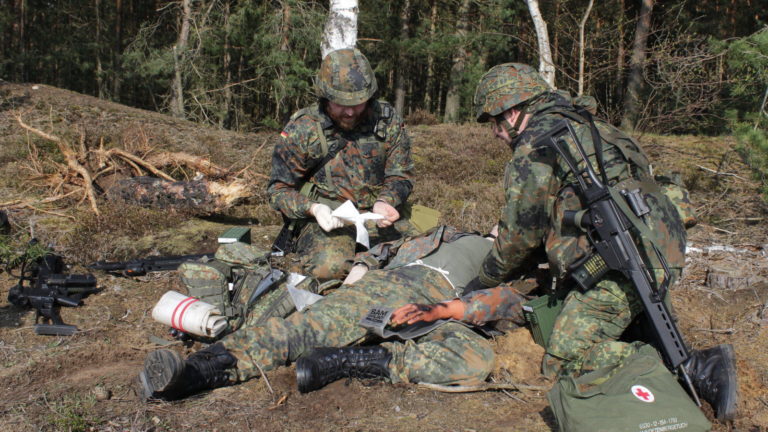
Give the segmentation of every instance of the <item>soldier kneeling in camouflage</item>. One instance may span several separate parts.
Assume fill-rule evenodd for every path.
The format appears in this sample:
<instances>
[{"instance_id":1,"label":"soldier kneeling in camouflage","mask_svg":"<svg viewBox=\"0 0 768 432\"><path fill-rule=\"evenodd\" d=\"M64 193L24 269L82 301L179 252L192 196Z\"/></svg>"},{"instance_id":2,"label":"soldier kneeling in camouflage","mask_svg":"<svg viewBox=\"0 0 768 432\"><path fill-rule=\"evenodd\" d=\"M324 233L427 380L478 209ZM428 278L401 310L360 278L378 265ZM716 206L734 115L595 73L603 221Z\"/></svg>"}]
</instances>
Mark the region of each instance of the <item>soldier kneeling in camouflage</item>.
<instances>
[{"instance_id":1,"label":"soldier kneeling in camouflage","mask_svg":"<svg viewBox=\"0 0 768 432\"><path fill-rule=\"evenodd\" d=\"M303 392L312 391L342 377L385 378L392 382L422 382L469 385L483 382L492 369L494 354L489 342L470 327L450 321L408 343L386 341L379 346L344 347L366 337L366 329L357 324L371 307L394 309L407 303L426 304L459 297L445 306L447 310L462 310L461 315L450 316L465 322L482 323L502 318L521 318L520 302L526 298L514 290L482 290L463 295L464 288L478 273L482 260L492 247L492 240L476 235L458 233L450 227L439 227L426 236L379 245L358 257L355 269L382 269L367 272L357 281L347 280L345 284L304 311L285 318L271 318L264 325L243 327L214 344L183 359L174 351L164 349L149 353L139 378L143 398L179 399L194 393L255 378L265 371L296 361L299 389ZM314 347L343 347L318 349ZM459 301L461 308L453 308Z\"/></svg>"},{"instance_id":2,"label":"soldier kneeling in camouflage","mask_svg":"<svg viewBox=\"0 0 768 432\"><path fill-rule=\"evenodd\" d=\"M387 102L375 98L378 87L374 72L365 56L356 49L342 49L329 53L323 60L316 79L318 102L295 113L285 127L272 155L272 169L268 189L271 206L282 213L287 225L292 227L290 237L278 247L291 249L307 260L304 264L307 274L320 280L343 279L350 269L355 253L356 240L354 227L345 227L340 219L332 215L332 211L347 200L352 201L357 209L370 211L384 217L377 222L379 229L390 231L396 230L410 232L410 227L401 214L413 187L411 179L413 164L411 157L411 143L401 118ZM383 233L397 237L396 232Z\"/></svg>"},{"instance_id":3,"label":"soldier kneeling in camouflage","mask_svg":"<svg viewBox=\"0 0 768 432\"><path fill-rule=\"evenodd\" d=\"M585 195L580 185L587 182L582 171L587 161L598 170L599 180L615 198L611 198L614 206L634 204L634 208L621 211L632 237L643 268L632 274L646 274L660 294L679 277L685 264L686 233L683 223L685 212L673 202L662 178L654 175L647 156L636 141L605 121L591 116L590 111L566 92L554 91L534 68L524 64L509 63L494 66L481 78L475 94L474 102L478 122L490 122L495 136L512 148L512 155L505 172L506 202L494 247L484 260L478 281L470 284L474 289L495 286L525 265L530 254L542 246L546 250L552 275L561 287L579 285L570 291L555 322L543 365L544 373L553 377L559 374L581 375L617 364L640 350L641 342L625 342L619 339L636 317L646 312L635 284L625 273L606 265L609 250L598 248L608 244L609 237L594 238L594 230L587 236L585 225L570 216L592 211L590 204L605 198ZM683 366L700 396L713 406L719 419L732 419L736 414L737 389L734 354L731 345L721 345L710 349L693 351ZM568 150L556 151L548 143L562 142ZM607 225L604 219L593 218L590 227ZM572 132L568 135L555 135L564 130L566 124ZM621 250L625 256L631 253L629 247ZM597 184L590 175L590 186Z\"/></svg>"}]
</instances>

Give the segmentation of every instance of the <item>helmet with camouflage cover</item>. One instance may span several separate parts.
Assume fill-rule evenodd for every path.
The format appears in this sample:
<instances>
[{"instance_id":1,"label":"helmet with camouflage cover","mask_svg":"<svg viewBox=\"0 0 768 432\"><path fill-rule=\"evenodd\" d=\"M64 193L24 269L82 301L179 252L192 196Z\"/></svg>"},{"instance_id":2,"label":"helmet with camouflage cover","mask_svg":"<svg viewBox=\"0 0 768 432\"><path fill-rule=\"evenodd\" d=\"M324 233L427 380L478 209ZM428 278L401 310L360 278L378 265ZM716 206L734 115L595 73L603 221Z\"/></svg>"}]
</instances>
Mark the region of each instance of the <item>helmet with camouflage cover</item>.
<instances>
[{"instance_id":1,"label":"helmet with camouflage cover","mask_svg":"<svg viewBox=\"0 0 768 432\"><path fill-rule=\"evenodd\" d=\"M323 60L316 79L317 95L339 105L352 106L360 104L370 99L378 89L374 73L366 57L357 49L341 49L328 53Z\"/></svg>"},{"instance_id":2,"label":"helmet with camouflage cover","mask_svg":"<svg viewBox=\"0 0 768 432\"><path fill-rule=\"evenodd\" d=\"M528 65L517 63L505 63L493 67L481 78L474 96L474 105L477 121L482 123L489 121L490 117L498 115L511 108L552 89L536 70Z\"/></svg>"}]
</instances>

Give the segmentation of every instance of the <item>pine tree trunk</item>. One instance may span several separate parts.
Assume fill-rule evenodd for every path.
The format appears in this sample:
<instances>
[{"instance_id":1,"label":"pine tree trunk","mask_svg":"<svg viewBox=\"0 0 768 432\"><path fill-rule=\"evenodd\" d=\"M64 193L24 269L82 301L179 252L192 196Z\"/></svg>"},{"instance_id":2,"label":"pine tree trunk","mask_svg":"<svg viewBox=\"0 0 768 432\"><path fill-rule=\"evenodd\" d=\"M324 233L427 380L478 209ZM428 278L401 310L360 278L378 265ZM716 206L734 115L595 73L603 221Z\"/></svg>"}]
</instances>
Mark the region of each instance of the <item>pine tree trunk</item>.
<instances>
[{"instance_id":1,"label":"pine tree trunk","mask_svg":"<svg viewBox=\"0 0 768 432\"><path fill-rule=\"evenodd\" d=\"M95 73L96 77L97 95L98 99L104 99L103 75L103 71L101 59L101 36L100 32L101 24L101 17L100 13L101 5L101 0L94 0L95 18L95 49L96 69Z\"/></svg>"},{"instance_id":2,"label":"pine tree trunk","mask_svg":"<svg viewBox=\"0 0 768 432\"><path fill-rule=\"evenodd\" d=\"M554 63L552 59L551 49L549 41L547 26L543 18L539 9L538 0L526 0L534 25L536 32L539 51L539 72L545 80L555 89L555 70Z\"/></svg>"},{"instance_id":3,"label":"pine tree trunk","mask_svg":"<svg viewBox=\"0 0 768 432\"><path fill-rule=\"evenodd\" d=\"M170 109L173 116L180 118L185 118L184 107L183 82L183 73L182 69L184 65L185 55L188 43L192 10L191 4L192 0L182 0L181 3L182 8L181 25L177 41L173 48L174 66L174 77L172 83L172 95L170 103Z\"/></svg>"},{"instance_id":4,"label":"pine tree trunk","mask_svg":"<svg viewBox=\"0 0 768 432\"><path fill-rule=\"evenodd\" d=\"M426 80L424 84L425 91L424 102L424 108L428 111L432 111L432 93L437 91L437 87L433 84L434 78L434 53L431 47L428 49L427 60L427 73ZM437 14L438 10L436 0L431 0L431 5L429 39L430 43L434 42L436 31Z\"/></svg>"},{"instance_id":5,"label":"pine tree trunk","mask_svg":"<svg viewBox=\"0 0 768 432\"><path fill-rule=\"evenodd\" d=\"M399 49L398 62L396 68L395 101L395 110L402 115L405 116L405 97L406 93L405 86L405 76L407 69L405 66L406 62L404 51L404 49ZM404 0L404 2L400 17L401 21L400 40L401 43L407 40L409 31L410 5L410 0Z\"/></svg>"},{"instance_id":6,"label":"pine tree trunk","mask_svg":"<svg viewBox=\"0 0 768 432\"><path fill-rule=\"evenodd\" d=\"M454 54L445 103L445 112L444 121L451 123L459 121L460 97L460 88L465 66L467 54L464 44L467 30L470 0L462 0L458 13L455 35L458 41L458 46Z\"/></svg>"},{"instance_id":7,"label":"pine tree trunk","mask_svg":"<svg viewBox=\"0 0 768 432\"><path fill-rule=\"evenodd\" d=\"M115 5L115 40L114 49L112 53L112 74L113 78L112 85L112 92L111 99L116 100L120 100L121 80L121 56L123 48L122 44L123 30L122 14L123 14L122 0L116 0ZM130 13L130 6L129 8L129 15Z\"/></svg>"},{"instance_id":8,"label":"pine tree trunk","mask_svg":"<svg viewBox=\"0 0 768 432\"><path fill-rule=\"evenodd\" d=\"M285 54L289 51L289 41L291 14L292 13L290 4L287 2L281 2L281 16L279 32L280 36L280 45L279 50ZM279 92L276 90L274 101L275 103L274 118L276 122L280 122L281 113L283 106L285 103L285 90L284 83L286 78L285 67L281 64L277 66L278 83L281 87Z\"/></svg>"},{"instance_id":9,"label":"pine tree trunk","mask_svg":"<svg viewBox=\"0 0 768 432\"><path fill-rule=\"evenodd\" d=\"M231 29L230 24L230 1L228 0L224 4L224 8L223 12L224 16L224 26L225 30L224 41L224 47L223 66L225 73L224 100L224 114L220 121L220 127L225 128L230 128L232 120L232 109L233 92L231 84L232 83L231 54L230 38L229 37Z\"/></svg>"},{"instance_id":10,"label":"pine tree trunk","mask_svg":"<svg viewBox=\"0 0 768 432\"><path fill-rule=\"evenodd\" d=\"M624 0L619 0L619 17L618 30L619 36L618 43L616 67L615 88L615 96L617 103L622 100L623 96L624 82L625 57L626 55L624 41L625 4Z\"/></svg>"},{"instance_id":11,"label":"pine tree trunk","mask_svg":"<svg viewBox=\"0 0 768 432\"><path fill-rule=\"evenodd\" d=\"M26 0L16 0L16 5L15 9L17 13L17 17L14 23L14 33L17 37L16 42L14 47L18 53L20 53L22 58L26 59L26 52L27 46L25 38L26 22ZM20 63L20 67L16 70L17 75L16 79L22 82L28 81L26 65L26 60Z\"/></svg>"},{"instance_id":12,"label":"pine tree trunk","mask_svg":"<svg viewBox=\"0 0 768 432\"><path fill-rule=\"evenodd\" d=\"M639 95L643 82L643 73L648 36L650 31L651 19L651 15L654 5L654 0L642 0L640 14L637 24L630 63L630 73L624 101L624 111L621 124L622 128L629 130L634 130L636 126L636 122L638 114Z\"/></svg>"}]
</instances>

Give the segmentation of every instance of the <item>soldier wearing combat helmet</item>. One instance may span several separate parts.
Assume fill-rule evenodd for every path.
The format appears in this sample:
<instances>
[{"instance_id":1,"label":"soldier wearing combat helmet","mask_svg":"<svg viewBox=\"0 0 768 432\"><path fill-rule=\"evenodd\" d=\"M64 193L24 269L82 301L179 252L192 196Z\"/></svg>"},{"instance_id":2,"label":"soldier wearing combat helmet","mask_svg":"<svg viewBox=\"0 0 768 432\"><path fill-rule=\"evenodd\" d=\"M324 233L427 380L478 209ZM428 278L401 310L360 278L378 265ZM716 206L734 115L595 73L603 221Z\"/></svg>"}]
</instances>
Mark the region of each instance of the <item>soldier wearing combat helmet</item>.
<instances>
[{"instance_id":1,"label":"soldier wearing combat helmet","mask_svg":"<svg viewBox=\"0 0 768 432\"><path fill-rule=\"evenodd\" d=\"M593 166L602 166L607 183L619 190L636 187L650 209L644 217L650 229L645 231L655 238L637 241L641 254L648 256L650 275L658 285L665 277L662 263L656 254L646 249L648 243L656 244L669 269L670 283L680 275L685 263L685 230L681 218L681 211L656 184L647 157L637 142L605 121L592 117L589 109L582 106L566 92L553 90L532 67L522 64L508 63L495 66L482 77L475 93L474 106L478 122L491 122L494 134L512 148L513 154L506 167L504 179L506 205L501 214L498 233L491 251L485 257L478 277L468 285L466 290L503 291L508 288L498 284L524 271L534 251L543 247L547 254L550 271L560 286L569 286L574 270L595 253L584 231L564 221L565 212L584 210L574 185L578 181L564 160L549 146L537 144L538 138L547 136L565 119L571 124ZM625 358L639 351L643 343L618 341L623 332L644 309L634 287L621 273L610 271L596 278L590 289L570 291L557 318L546 351L543 367L545 374L553 377L562 373L578 375L618 364ZM732 419L735 415L737 396L733 350L730 345L722 345L702 351L694 351L685 368L700 396L711 404L719 419ZM454 314L447 314L415 312L410 321L426 321L463 315L463 306L454 299ZM488 309L503 308L504 295L496 294L488 297L500 299ZM444 312L451 308L432 308ZM477 313L474 319L484 321ZM597 147L593 138L600 140Z\"/></svg>"},{"instance_id":2,"label":"soldier wearing combat helmet","mask_svg":"<svg viewBox=\"0 0 768 432\"><path fill-rule=\"evenodd\" d=\"M399 209L406 201L413 187L411 179L413 168L409 138L400 117L387 102L374 99L379 86L367 58L357 49L341 49L330 53L323 59L316 81L318 102L295 113L285 127L272 155L272 170L268 190L271 205L290 221L303 221L295 240L295 251L303 257L306 271L321 280L341 278L348 272L355 252L355 227L347 227L330 212L348 199L361 211L368 210L383 216L377 223L379 229L390 229L401 217Z\"/></svg>"},{"instance_id":3,"label":"soldier wearing combat helmet","mask_svg":"<svg viewBox=\"0 0 768 432\"><path fill-rule=\"evenodd\" d=\"M495 136L512 147L513 155L506 168L505 185L507 202L500 221L499 234L492 250L485 259L476 285L490 287L498 284L522 265L533 250L544 244L553 277L565 282L584 259L596 253L582 230L564 222L565 210L582 211L583 205L574 186L577 180L564 160L551 149L535 145L537 139L552 131L564 118L572 125L593 166L603 167L603 179L620 190L635 184L650 209L644 217L650 231L637 245L646 256L653 281L659 285L664 278L664 264L647 244L655 244L666 261L672 279L678 278L685 264L685 230L678 209L656 184L647 157L637 142L605 121L595 118L566 93L552 91L538 73L527 65L511 63L495 66L481 78L473 101L478 122L491 122ZM621 273L607 272L588 289L571 291L554 325L543 366L545 373L552 376L563 372L578 375L615 364L639 350L640 343L619 342L619 336L643 310L634 286ZM707 350L694 352L688 364L688 372L700 396L712 405L719 419L733 419L736 407L735 363L731 345L722 345Z\"/></svg>"}]
</instances>

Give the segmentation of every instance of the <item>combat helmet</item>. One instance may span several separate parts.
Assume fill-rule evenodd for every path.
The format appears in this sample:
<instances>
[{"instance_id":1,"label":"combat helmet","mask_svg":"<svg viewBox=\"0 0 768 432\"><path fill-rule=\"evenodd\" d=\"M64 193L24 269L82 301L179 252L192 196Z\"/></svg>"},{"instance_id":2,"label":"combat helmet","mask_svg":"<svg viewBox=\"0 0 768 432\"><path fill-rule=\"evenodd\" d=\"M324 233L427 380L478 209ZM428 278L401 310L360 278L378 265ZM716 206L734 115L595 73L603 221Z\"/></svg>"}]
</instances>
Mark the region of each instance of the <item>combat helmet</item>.
<instances>
[{"instance_id":1,"label":"combat helmet","mask_svg":"<svg viewBox=\"0 0 768 432\"><path fill-rule=\"evenodd\" d=\"M372 98L378 88L375 75L366 57L357 49L339 49L328 53L322 62L316 80L316 88L318 96L340 105L351 106L360 104Z\"/></svg>"},{"instance_id":2,"label":"combat helmet","mask_svg":"<svg viewBox=\"0 0 768 432\"><path fill-rule=\"evenodd\" d=\"M489 121L490 117L496 116L513 107L531 99L545 92L553 90L535 69L528 65L517 63L505 63L493 67L481 78L474 96L474 106L477 121L481 123Z\"/></svg>"}]
</instances>

